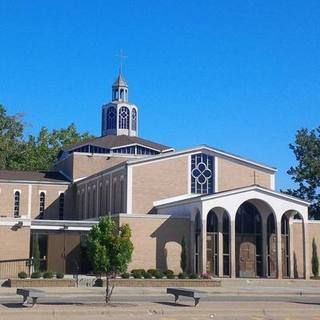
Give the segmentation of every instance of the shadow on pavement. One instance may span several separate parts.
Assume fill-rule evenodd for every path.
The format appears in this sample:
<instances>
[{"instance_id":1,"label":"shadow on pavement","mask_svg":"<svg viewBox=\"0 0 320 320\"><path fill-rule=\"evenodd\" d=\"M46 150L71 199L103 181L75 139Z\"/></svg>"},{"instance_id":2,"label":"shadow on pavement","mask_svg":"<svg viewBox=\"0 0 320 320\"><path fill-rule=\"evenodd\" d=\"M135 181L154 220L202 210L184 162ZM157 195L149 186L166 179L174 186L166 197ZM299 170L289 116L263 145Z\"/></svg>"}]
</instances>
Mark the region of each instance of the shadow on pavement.
<instances>
[{"instance_id":1,"label":"shadow on pavement","mask_svg":"<svg viewBox=\"0 0 320 320\"><path fill-rule=\"evenodd\" d=\"M181 304L182 303L166 302L155 302L155 303L168 306L177 307L194 307L193 305Z\"/></svg>"},{"instance_id":2,"label":"shadow on pavement","mask_svg":"<svg viewBox=\"0 0 320 320\"><path fill-rule=\"evenodd\" d=\"M309 302L305 301L307 302L301 301L289 301L292 303L299 304L312 305L316 305L320 306L320 303L318 302Z\"/></svg>"}]
</instances>

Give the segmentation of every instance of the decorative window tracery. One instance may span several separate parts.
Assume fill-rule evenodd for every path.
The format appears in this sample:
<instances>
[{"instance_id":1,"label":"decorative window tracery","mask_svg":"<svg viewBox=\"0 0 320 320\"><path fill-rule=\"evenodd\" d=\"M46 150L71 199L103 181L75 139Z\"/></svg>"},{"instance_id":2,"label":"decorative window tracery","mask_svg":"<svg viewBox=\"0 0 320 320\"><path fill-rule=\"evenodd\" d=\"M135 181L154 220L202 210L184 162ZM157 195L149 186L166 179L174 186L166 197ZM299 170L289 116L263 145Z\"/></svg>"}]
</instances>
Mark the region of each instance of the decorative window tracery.
<instances>
[{"instance_id":1,"label":"decorative window tracery","mask_svg":"<svg viewBox=\"0 0 320 320\"><path fill-rule=\"evenodd\" d=\"M132 130L135 130L136 132L137 126L137 112L135 108L133 108L132 111Z\"/></svg>"},{"instance_id":2,"label":"decorative window tracery","mask_svg":"<svg viewBox=\"0 0 320 320\"><path fill-rule=\"evenodd\" d=\"M213 193L213 157L205 154L197 154L191 156L191 192L194 193L205 194L209 194Z\"/></svg>"},{"instance_id":3,"label":"decorative window tracery","mask_svg":"<svg viewBox=\"0 0 320 320\"><path fill-rule=\"evenodd\" d=\"M107 111L107 129L116 129L116 108L112 107L109 107Z\"/></svg>"},{"instance_id":4,"label":"decorative window tracery","mask_svg":"<svg viewBox=\"0 0 320 320\"><path fill-rule=\"evenodd\" d=\"M129 129L129 109L126 107L121 107L119 111L119 128L122 129Z\"/></svg>"},{"instance_id":5,"label":"decorative window tracery","mask_svg":"<svg viewBox=\"0 0 320 320\"><path fill-rule=\"evenodd\" d=\"M41 192L39 198L39 204L40 202L39 211L39 218L42 219L43 219L45 207L45 193L43 192Z\"/></svg>"}]
</instances>

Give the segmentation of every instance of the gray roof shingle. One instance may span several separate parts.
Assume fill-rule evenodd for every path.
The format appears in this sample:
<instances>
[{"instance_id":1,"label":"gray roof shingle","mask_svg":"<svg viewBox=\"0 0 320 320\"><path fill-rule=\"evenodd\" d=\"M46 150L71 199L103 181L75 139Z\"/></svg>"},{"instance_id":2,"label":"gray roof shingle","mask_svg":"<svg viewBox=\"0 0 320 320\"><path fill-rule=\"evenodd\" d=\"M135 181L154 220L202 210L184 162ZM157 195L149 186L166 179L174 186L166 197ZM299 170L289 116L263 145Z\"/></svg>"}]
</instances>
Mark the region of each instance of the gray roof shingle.
<instances>
[{"instance_id":1,"label":"gray roof shingle","mask_svg":"<svg viewBox=\"0 0 320 320\"><path fill-rule=\"evenodd\" d=\"M54 171L29 171L7 170L0 170L0 180L24 181L37 181L41 182L60 183L65 183L69 182L66 177L61 174L60 172Z\"/></svg>"}]
</instances>

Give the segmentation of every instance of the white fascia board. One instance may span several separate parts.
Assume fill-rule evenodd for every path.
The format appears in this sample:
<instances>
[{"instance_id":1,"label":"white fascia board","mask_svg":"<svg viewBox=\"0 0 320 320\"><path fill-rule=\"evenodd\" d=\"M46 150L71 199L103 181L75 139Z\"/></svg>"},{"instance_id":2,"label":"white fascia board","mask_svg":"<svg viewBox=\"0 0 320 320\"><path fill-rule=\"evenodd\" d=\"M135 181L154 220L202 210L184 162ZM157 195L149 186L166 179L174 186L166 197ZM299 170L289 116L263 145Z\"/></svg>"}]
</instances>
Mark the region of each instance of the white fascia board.
<instances>
[{"instance_id":1,"label":"white fascia board","mask_svg":"<svg viewBox=\"0 0 320 320\"><path fill-rule=\"evenodd\" d=\"M273 167L269 166L250 160L246 159L242 157L238 156L204 145L201 145L196 147L179 151L176 151L163 154L156 155L152 157L148 158L139 159L133 160L128 160L128 165L131 165L140 164L144 162L157 161L167 158L181 156L187 154L197 153L205 150L214 153L215 155L219 155L246 163L265 170L269 171L273 173L277 171L277 169Z\"/></svg>"},{"instance_id":2,"label":"white fascia board","mask_svg":"<svg viewBox=\"0 0 320 320\"><path fill-rule=\"evenodd\" d=\"M131 219L167 219L172 218L183 219L187 219L190 217L186 215L184 216L178 216L158 214L115 214L110 217L128 218Z\"/></svg>"},{"instance_id":3,"label":"white fascia board","mask_svg":"<svg viewBox=\"0 0 320 320\"><path fill-rule=\"evenodd\" d=\"M18 184L24 184L41 185L69 185L72 183L67 181L65 182L53 182L45 181L29 180L31 181L25 180L16 180L0 179L0 184L6 184L11 183Z\"/></svg>"},{"instance_id":4,"label":"white fascia board","mask_svg":"<svg viewBox=\"0 0 320 320\"><path fill-rule=\"evenodd\" d=\"M175 196L177 197L166 198L161 200L155 201L153 202L153 206L156 207L160 206L174 202L178 202L180 201L187 200L200 197L199 196L199 194L184 194L186 195Z\"/></svg>"},{"instance_id":5,"label":"white fascia board","mask_svg":"<svg viewBox=\"0 0 320 320\"><path fill-rule=\"evenodd\" d=\"M265 189L258 186L250 186L248 187L247 187L221 192L215 194L209 195L198 195L192 198L179 200L166 203L167 204L158 205L158 207L167 207L179 205L184 204L192 203L196 201L200 201L202 202L208 200L230 196L250 191L254 191L263 193L271 195L284 200L294 202L304 206L308 206L311 204L308 202L295 197L278 192L269 189Z\"/></svg>"}]
</instances>

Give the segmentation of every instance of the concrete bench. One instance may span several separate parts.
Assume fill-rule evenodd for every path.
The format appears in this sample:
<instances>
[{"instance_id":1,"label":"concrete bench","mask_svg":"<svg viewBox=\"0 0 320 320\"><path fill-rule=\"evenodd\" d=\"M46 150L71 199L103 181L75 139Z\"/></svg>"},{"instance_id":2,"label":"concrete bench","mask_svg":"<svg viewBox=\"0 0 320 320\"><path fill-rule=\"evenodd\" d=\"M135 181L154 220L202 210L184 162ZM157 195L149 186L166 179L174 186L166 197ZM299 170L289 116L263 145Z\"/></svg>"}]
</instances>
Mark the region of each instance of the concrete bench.
<instances>
[{"instance_id":1,"label":"concrete bench","mask_svg":"<svg viewBox=\"0 0 320 320\"><path fill-rule=\"evenodd\" d=\"M37 303L37 299L40 297L45 297L46 295L46 293L44 291L30 288L17 288L16 293L18 295L22 295L23 297L23 304L27 302L28 297L32 298L32 306L33 306Z\"/></svg>"},{"instance_id":2,"label":"concrete bench","mask_svg":"<svg viewBox=\"0 0 320 320\"><path fill-rule=\"evenodd\" d=\"M191 289L179 288L167 288L167 294L170 294L174 295L175 299L175 302L176 304L180 296L190 297L193 298L195 302L195 306L197 306L199 302L201 297L205 297L206 295L206 293L204 292Z\"/></svg>"}]
</instances>

